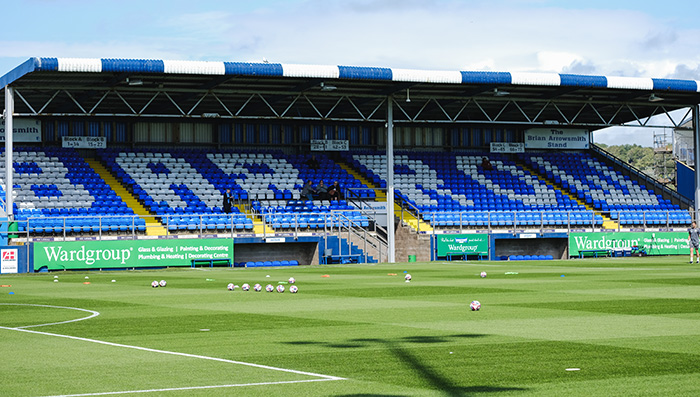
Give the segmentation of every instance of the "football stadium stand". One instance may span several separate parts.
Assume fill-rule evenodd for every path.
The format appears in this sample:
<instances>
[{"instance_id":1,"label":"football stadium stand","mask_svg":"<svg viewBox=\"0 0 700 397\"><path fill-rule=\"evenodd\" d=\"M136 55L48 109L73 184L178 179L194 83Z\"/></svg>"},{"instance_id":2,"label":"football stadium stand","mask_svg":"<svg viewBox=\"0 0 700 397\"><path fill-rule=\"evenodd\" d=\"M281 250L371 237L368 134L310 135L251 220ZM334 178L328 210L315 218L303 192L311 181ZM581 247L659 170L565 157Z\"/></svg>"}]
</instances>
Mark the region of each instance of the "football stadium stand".
<instances>
[{"instance_id":1,"label":"football stadium stand","mask_svg":"<svg viewBox=\"0 0 700 397\"><path fill-rule=\"evenodd\" d=\"M145 221L135 216L133 212L76 152L72 150L58 148L41 150L34 148L17 148L14 158L14 186L16 219L19 225L19 231L42 234L125 232L129 230L141 232L145 231ZM4 162L4 151L1 158Z\"/></svg>"},{"instance_id":2,"label":"football stadium stand","mask_svg":"<svg viewBox=\"0 0 700 397\"><path fill-rule=\"evenodd\" d=\"M683 231L691 221L692 202L599 151L587 138L593 130L637 122L644 127L657 127L645 120L664 112L676 127L672 112L684 109L694 118L694 134L699 134L699 81L544 73L461 71L426 71L372 67L233 62L204 62L134 59L31 58L0 78L5 105L4 124L23 120L35 124L12 150L12 161L1 181L3 202L13 203L3 224L7 243L10 225L24 241L116 238L135 239L227 237L241 244L291 243L275 258L261 261L266 247L250 247L251 256L230 265L264 266L303 257L303 262L338 263L382 260L382 255L368 252L367 234L379 240L374 247L394 262L395 221L408 228L414 242L434 254L437 235L466 233L488 236L490 258L532 259L534 255L500 249L528 243L496 242L494 235L538 235L540 239L558 238L561 247L571 231ZM300 197L301 189L309 181L313 184L338 182L342 193L339 199ZM564 135L551 146L526 145L531 130L554 131ZM229 188L232 193L232 209L224 211L223 194ZM393 190L393 205L380 205ZM563 148L570 138L582 145ZM3 150L0 165L10 159ZM491 166L481 166L486 156Z\"/></svg>"},{"instance_id":3,"label":"football stadium stand","mask_svg":"<svg viewBox=\"0 0 700 397\"><path fill-rule=\"evenodd\" d=\"M516 156L479 152L444 153L413 151L397 153L394 167L397 200L417 210L417 215L437 228L493 228L519 226L559 226L602 225L605 218L617 221L621 226L656 225L686 225L690 223L689 213L587 152L527 152ZM265 222L270 230L312 230L338 227L350 224L368 228L372 219L349 200L302 200L299 195L304 181L339 181L343 190L370 188L340 166L344 163L378 187L386 186L386 158L381 152L347 152L337 159L319 155L321 167L315 171L306 165L307 155L286 155L280 151L258 152L213 152L202 150L150 150L104 149L97 154L106 167L148 211L147 216L157 217L168 232L252 232L256 217ZM42 149L18 148L14 160L17 217L21 231L42 234L125 232L144 233L146 220L135 213L75 150L58 148ZM222 212L222 194L229 187L240 206L233 206L231 215ZM483 156L490 156L492 169L486 170L480 166ZM362 200L374 200L374 193L356 197Z\"/></svg>"}]
</instances>

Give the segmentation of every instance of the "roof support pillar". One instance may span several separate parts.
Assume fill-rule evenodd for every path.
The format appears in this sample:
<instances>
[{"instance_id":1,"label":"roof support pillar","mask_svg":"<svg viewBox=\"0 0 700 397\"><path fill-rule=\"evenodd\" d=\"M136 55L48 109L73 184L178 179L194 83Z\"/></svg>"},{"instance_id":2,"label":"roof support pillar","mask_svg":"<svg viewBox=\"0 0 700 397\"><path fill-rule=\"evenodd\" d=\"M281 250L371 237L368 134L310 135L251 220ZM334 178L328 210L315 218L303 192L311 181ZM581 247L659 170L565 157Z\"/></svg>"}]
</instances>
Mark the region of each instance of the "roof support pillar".
<instances>
[{"instance_id":1,"label":"roof support pillar","mask_svg":"<svg viewBox=\"0 0 700 397\"><path fill-rule=\"evenodd\" d=\"M388 263L395 263L395 226L394 203L394 169L393 146L393 97L388 95L387 106L387 130L386 145L387 167L387 233Z\"/></svg>"},{"instance_id":2,"label":"roof support pillar","mask_svg":"<svg viewBox=\"0 0 700 397\"><path fill-rule=\"evenodd\" d=\"M695 104L692 108L694 147L694 158L695 180L695 188L694 203L695 215L694 219L697 223L700 221L697 217L700 212L700 104Z\"/></svg>"},{"instance_id":3,"label":"roof support pillar","mask_svg":"<svg viewBox=\"0 0 700 397\"><path fill-rule=\"evenodd\" d=\"M13 194L13 126L14 100L14 90L8 84L5 88L5 109L4 113L5 129L5 154L5 184L6 196L5 200L6 208L6 212L9 220L14 220L13 213L13 203L14 199Z\"/></svg>"}]
</instances>

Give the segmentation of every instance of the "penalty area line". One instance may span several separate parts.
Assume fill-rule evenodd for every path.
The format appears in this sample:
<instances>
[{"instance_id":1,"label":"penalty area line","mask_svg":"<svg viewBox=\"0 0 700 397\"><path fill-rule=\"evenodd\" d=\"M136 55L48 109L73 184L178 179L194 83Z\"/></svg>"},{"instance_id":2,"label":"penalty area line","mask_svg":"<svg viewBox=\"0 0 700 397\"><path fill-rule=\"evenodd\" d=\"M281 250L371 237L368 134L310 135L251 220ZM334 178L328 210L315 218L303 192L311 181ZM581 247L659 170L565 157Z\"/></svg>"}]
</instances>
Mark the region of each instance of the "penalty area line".
<instances>
[{"instance_id":1,"label":"penalty area line","mask_svg":"<svg viewBox=\"0 0 700 397\"><path fill-rule=\"evenodd\" d=\"M336 379L320 379L300 380L288 381L266 382L221 385L199 386L172 388L151 389L139 390L104 392L76 394L45 396L46 397L75 397L94 396L113 395L139 393L163 392L172 391L197 390L223 388L257 386L303 383L339 380L344 378L338 378Z\"/></svg>"},{"instance_id":2,"label":"penalty area line","mask_svg":"<svg viewBox=\"0 0 700 397\"><path fill-rule=\"evenodd\" d=\"M22 332L48 336L58 337L75 340L100 344L109 346L125 348L144 351L148 352L165 354L220 362L241 365L258 368L309 376L320 378L327 380L345 380L345 378L303 371L276 367L259 364L245 362L214 357L155 349L137 346L116 343L67 335L58 334L25 329L0 326L0 329L12 330Z\"/></svg>"}]
</instances>

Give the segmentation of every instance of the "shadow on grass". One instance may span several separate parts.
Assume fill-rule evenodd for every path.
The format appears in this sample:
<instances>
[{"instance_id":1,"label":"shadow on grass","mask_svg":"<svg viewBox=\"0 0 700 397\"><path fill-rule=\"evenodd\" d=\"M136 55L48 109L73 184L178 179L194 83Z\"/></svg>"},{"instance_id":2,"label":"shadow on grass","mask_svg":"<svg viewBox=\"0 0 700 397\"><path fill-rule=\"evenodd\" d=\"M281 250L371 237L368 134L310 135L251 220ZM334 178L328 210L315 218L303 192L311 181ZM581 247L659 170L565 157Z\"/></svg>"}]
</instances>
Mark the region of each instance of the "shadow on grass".
<instances>
[{"instance_id":1,"label":"shadow on grass","mask_svg":"<svg viewBox=\"0 0 700 397\"><path fill-rule=\"evenodd\" d=\"M350 339L343 343L334 343L311 341L302 341L304 340L281 342L288 345L302 346L305 345L322 345L327 347L340 348L361 348L369 345L378 343L382 344L391 343L391 340L376 338L353 338L355 339ZM450 339L467 338L478 338L488 336L484 334L455 334L457 335L437 336L409 336L397 339L393 342L398 342L422 344L426 344L445 343L450 341Z\"/></svg>"},{"instance_id":2,"label":"shadow on grass","mask_svg":"<svg viewBox=\"0 0 700 397\"><path fill-rule=\"evenodd\" d=\"M407 343L432 344L449 342L451 338L478 338L488 336L483 334L457 334L444 336L412 336L391 340L376 338L362 338L350 339L345 343L334 343L307 341L292 341L283 343L291 345L321 345L333 348L360 348L375 344L383 345L406 366L427 382L432 390L444 392L446 396L455 397L464 397L484 393L493 393L509 391L524 391L528 389L513 387L500 387L483 385L466 387L457 385L449 379L424 363L401 345ZM341 397L404 397L403 395L387 394L348 394Z\"/></svg>"},{"instance_id":3,"label":"shadow on grass","mask_svg":"<svg viewBox=\"0 0 700 397\"><path fill-rule=\"evenodd\" d=\"M511 391L526 391L526 389L518 388L497 387L485 386L474 386L472 387L467 387L457 388L453 393L451 392L446 395L451 396L467 397L475 393L493 393ZM338 395L338 397L408 397L411 395L391 394L376 394L363 393L359 394L352 394Z\"/></svg>"},{"instance_id":4,"label":"shadow on grass","mask_svg":"<svg viewBox=\"0 0 700 397\"><path fill-rule=\"evenodd\" d=\"M499 392L508 391L526 391L522 388L492 387L490 386L476 386L464 387L456 385L447 378L441 375L433 369L425 365L416 357L395 343L388 341L385 344L393 354L430 384L432 389L444 392L446 396L463 397L468 396L474 393Z\"/></svg>"}]
</instances>

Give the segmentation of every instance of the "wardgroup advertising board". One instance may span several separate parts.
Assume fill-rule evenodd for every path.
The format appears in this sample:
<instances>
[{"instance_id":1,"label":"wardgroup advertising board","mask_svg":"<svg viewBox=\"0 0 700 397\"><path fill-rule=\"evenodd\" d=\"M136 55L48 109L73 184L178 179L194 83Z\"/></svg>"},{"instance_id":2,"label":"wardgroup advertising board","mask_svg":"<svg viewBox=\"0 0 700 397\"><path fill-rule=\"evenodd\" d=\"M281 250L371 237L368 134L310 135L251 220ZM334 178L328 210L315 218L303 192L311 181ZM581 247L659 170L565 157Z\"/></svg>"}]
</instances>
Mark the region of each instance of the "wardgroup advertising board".
<instances>
[{"instance_id":1,"label":"wardgroup advertising board","mask_svg":"<svg viewBox=\"0 0 700 397\"><path fill-rule=\"evenodd\" d=\"M637 247L644 250L649 255L680 255L689 253L688 234L684 232L619 232L613 233L605 232L577 233L570 233L569 240L569 256L579 256L579 251L592 250L616 250Z\"/></svg>"},{"instance_id":2,"label":"wardgroup advertising board","mask_svg":"<svg viewBox=\"0 0 700 397\"><path fill-rule=\"evenodd\" d=\"M147 267L183 266L190 266L193 259L233 259L233 239L193 239L191 240L135 240L101 241L49 242L34 242L34 268L39 269L45 266L50 270L76 269L124 268Z\"/></svg>"},{"instance_id":3,"label":"wardgroup advertising board","mask_svg":"<svg viewBox=\"0 0 700 397\"><path fill-rule=\"evenodd\" d=\"M459 234L455 235L437 235L437 256L445 256L449 254L461 253L466 254L488 254L488 236L481 234Z\"/></svg>"}]
</instances>

